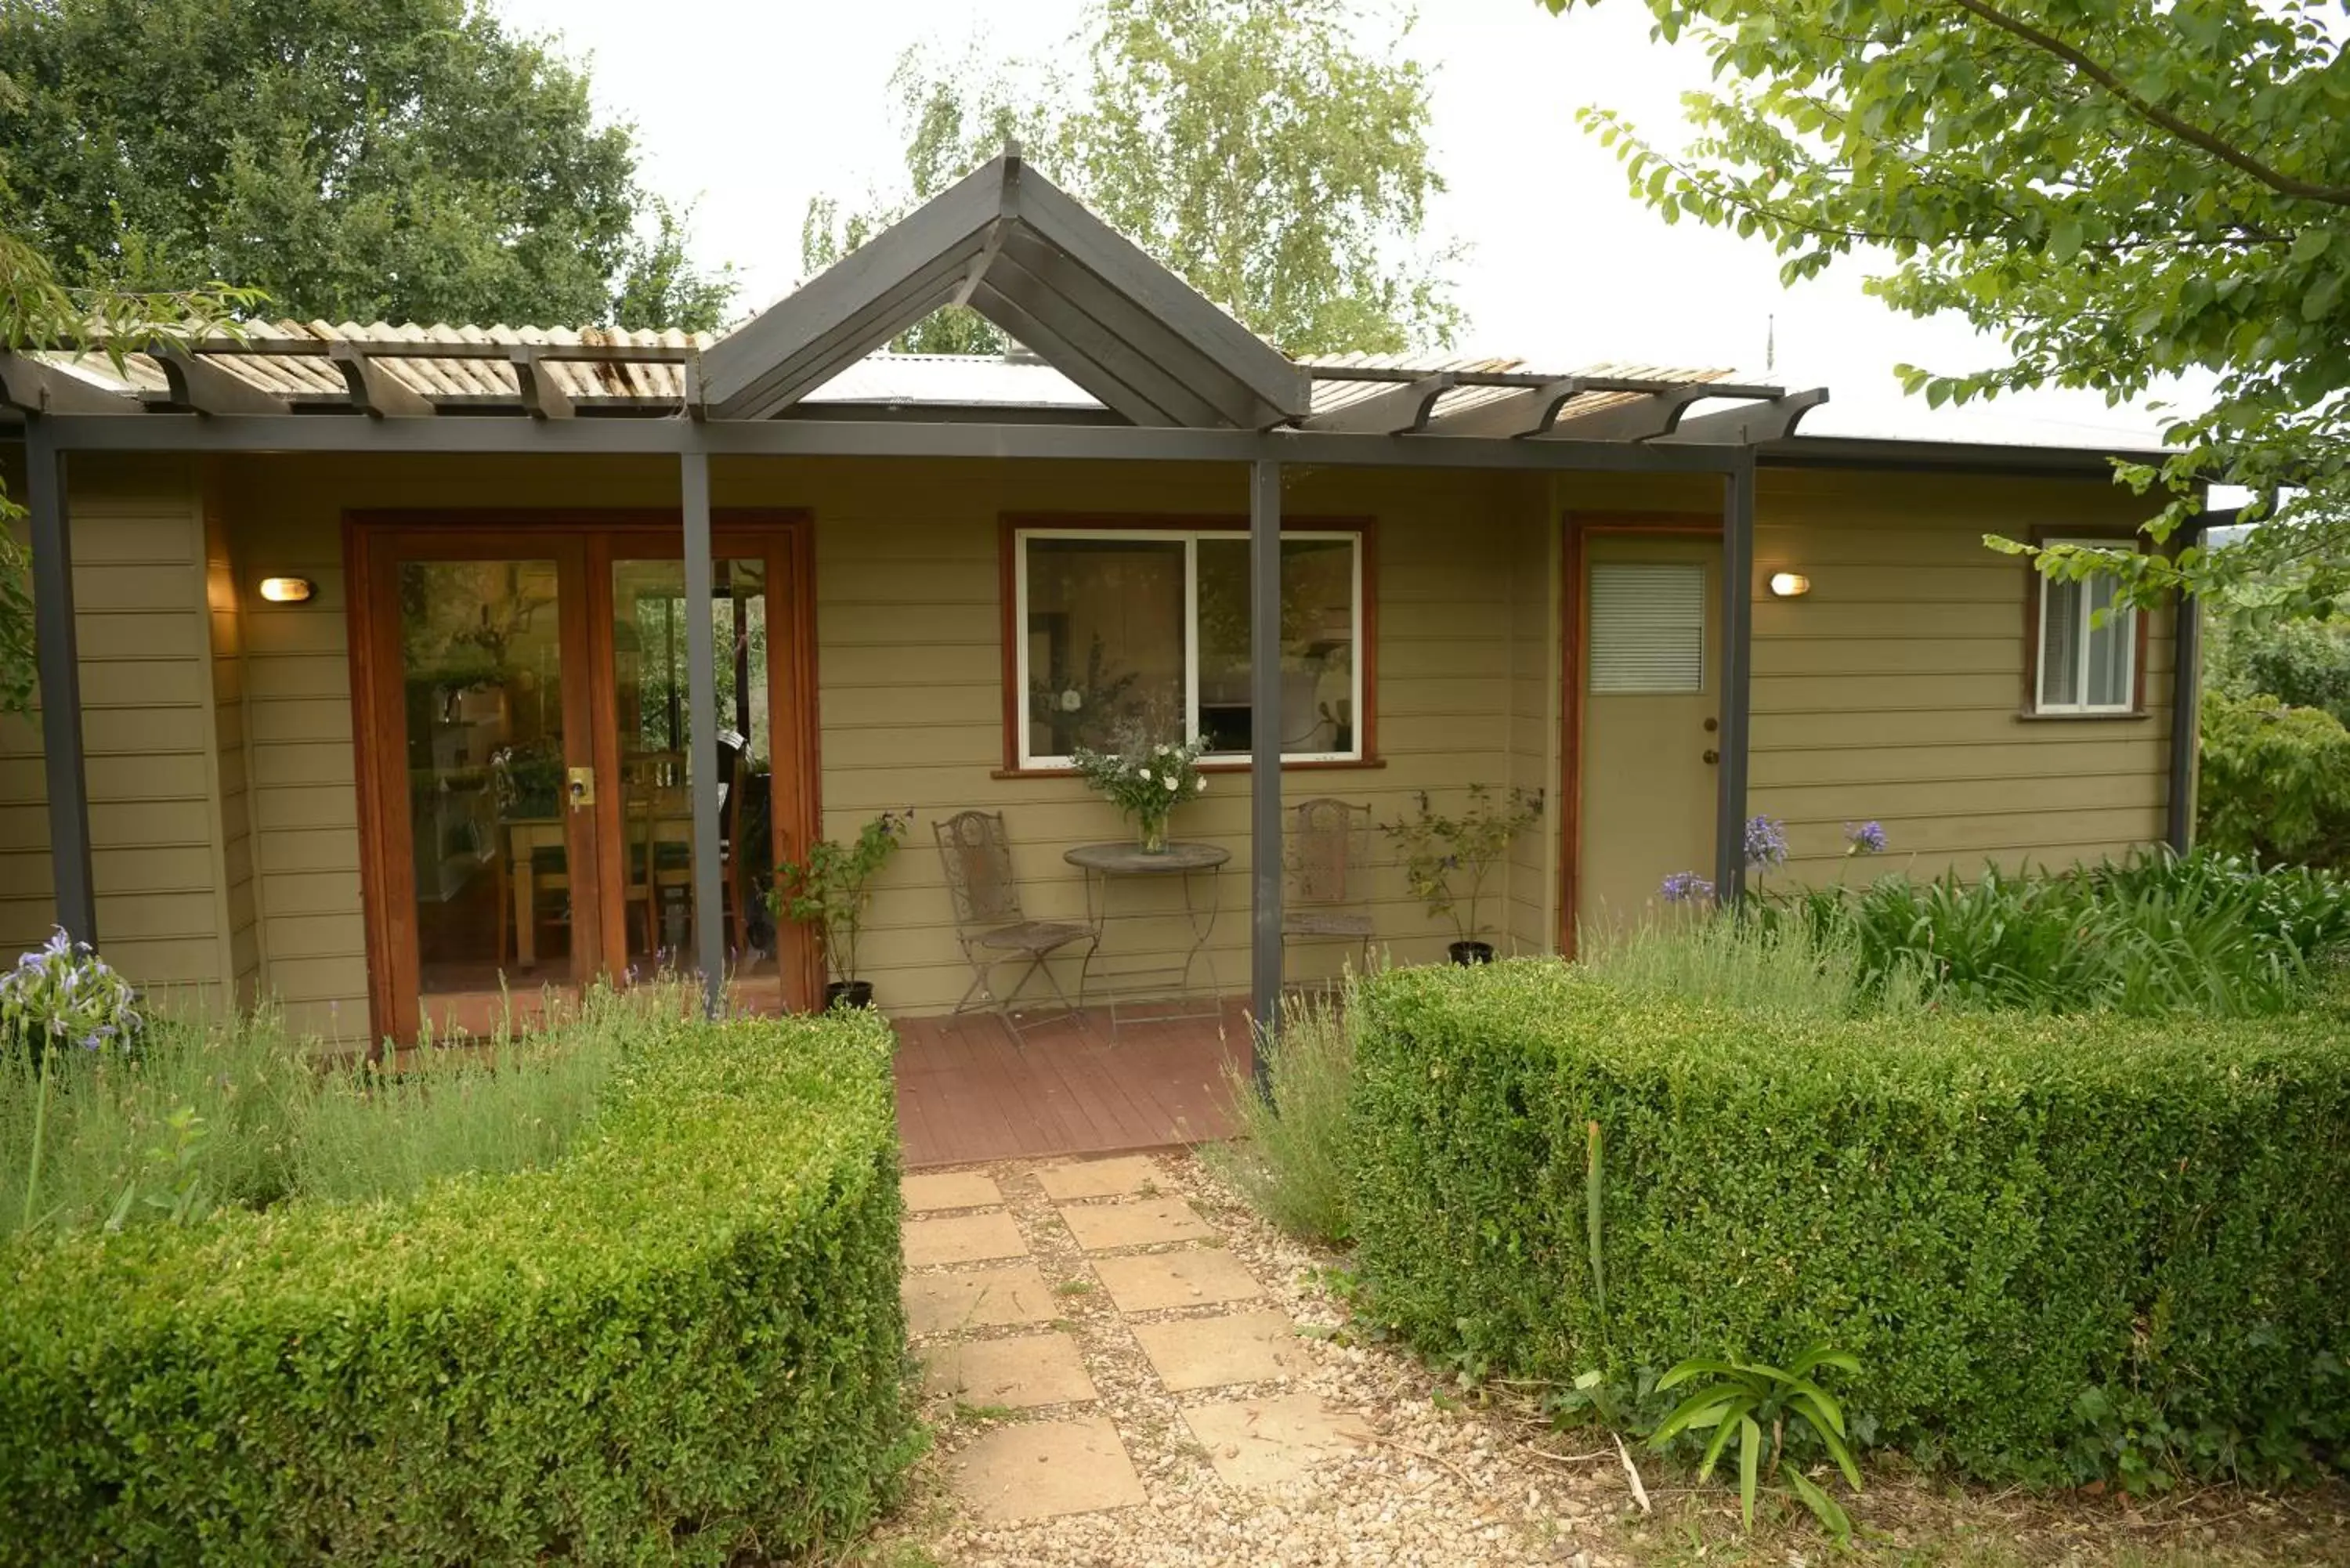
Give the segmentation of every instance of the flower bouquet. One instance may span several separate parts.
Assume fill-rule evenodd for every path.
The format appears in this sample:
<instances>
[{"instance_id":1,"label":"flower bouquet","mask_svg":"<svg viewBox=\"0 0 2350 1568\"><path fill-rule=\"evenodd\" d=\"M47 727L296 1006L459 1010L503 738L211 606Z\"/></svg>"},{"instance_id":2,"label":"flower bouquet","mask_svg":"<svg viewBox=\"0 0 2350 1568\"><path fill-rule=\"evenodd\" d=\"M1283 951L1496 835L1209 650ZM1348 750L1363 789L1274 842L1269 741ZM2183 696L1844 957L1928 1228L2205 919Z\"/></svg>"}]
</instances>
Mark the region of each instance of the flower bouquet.
<instances>
[{"instance_id":1,"label":"flower bouquet","mask_svg":"<svg viewBox=\"0 0 2350 1568\"><path fill-rule=\"evenodd\" d=\"M1148 853L1162 853L1166 847L1168 819L1174 805L1205 792L1206 781L1197 763L1210 747L1205 736L1194 736L1180 742L1150 742L1140 730L1122 730L1115 750L1103 752L1079 747L1071 755L1076 771L1093 788L1135 824L1140 846Z\"/></svg>"}]
</instances>

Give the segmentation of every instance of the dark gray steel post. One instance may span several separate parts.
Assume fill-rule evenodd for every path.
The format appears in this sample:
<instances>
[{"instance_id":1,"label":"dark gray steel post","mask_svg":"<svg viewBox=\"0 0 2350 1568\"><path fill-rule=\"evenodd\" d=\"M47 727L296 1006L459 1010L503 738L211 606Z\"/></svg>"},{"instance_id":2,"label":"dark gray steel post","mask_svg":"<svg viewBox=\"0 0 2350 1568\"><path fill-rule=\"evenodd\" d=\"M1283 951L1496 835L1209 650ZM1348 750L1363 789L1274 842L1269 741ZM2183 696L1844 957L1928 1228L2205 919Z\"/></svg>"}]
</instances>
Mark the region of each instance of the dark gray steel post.
<instances>
[{"instance_id":1,"label":"dark gray steel post","mask_svg":"<svg viewBox=\"0 0 2350 1568\"><path fill-rule=\"evenodd\" d=\"M1265 1050L1278 1022L1283 965L1283 890L1284 848L1281 763L1282 712L1280 548L1282 465L1260 459L1250 470L1251 684L1252 1011L1256 1082L1260 1092L1270 1092Z\"/></svg>"},{"instance_id":2,"label":"dark gray steel post","mask_svg":"<svg viewBox=\"0 0 2350 1568\"><path fill-rule=\"evenodd\" d=\"M697 962L702 975L706 1008L714 1015L719 1009L726 979L722 907L721 805L718 793L720 748L714 673L713 572L708 457L702 451L689 451L681 456L682 543L687 616L688 695L691 803L691 874Z\"/></svg>"},{"instance_id":3,"label":"dark gray steel post","mask_svg":"<svg viewBox=\"0 0 2350 1568\"><path fill-rule=\"evenodd\" d=\"M1751 689L1755 469L1751 452L1725 478L1722 525L1721 630L1721 657L1718 779L1716 883L1721 902L1731 907L1743 896L1745 877L1744 826L1746 818Z\"/></svg>"},{"instance_id":4,"label":"dark gray steel post","mask_svg":"<svg viewBox=\"0 0 2350 1568\"><path fill-rule=\"evenodd\" d=\"M2184 856L2193 845L2196 818L2200 685L2200 609L2198 597L2182 593L2178 600L2174 659L2174 688L2169 741L2167 842L2173 850ZM2198 520L2179 541L2182 545L2200 545L2209 527L2230 525L2234 521L2233 513L2218 513ZM2143 682L2148 674L2141 670L2137 678Z\"/></svg>"},{"instance_id":5,"label":"dark gray steel post","mask_svg":"<svg viewBox=\"0 0 2350 1568\"><path fill-rule=\"evenodd\" d=\"M31 525L31 568L56 920L74 941L96 944L98 936L81 715L65 456L57 447L48 419L35 414L26 420L27 494Z\"/></svg>"}]
</instances>

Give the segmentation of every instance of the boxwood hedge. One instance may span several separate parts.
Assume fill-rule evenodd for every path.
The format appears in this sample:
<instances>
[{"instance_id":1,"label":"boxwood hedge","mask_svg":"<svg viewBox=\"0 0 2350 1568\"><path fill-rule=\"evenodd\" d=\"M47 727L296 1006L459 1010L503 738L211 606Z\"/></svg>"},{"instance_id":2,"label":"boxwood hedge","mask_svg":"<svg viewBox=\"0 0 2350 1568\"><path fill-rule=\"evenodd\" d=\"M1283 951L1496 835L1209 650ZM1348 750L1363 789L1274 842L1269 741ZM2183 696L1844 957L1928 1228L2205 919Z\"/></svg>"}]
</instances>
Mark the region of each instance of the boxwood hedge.
<instances>
[{"instance_id":1,"label":"boxwood hedge","mask_svg":"<svg viewBox=\"0 0 2350 1568\"><path fill-rule=\"evenodd\" d=\"M669 1024L620 1068L606 1110L557 1162L538 1171L441 1180L407 1199L359 1205L297 1201L204 1222L17 1245L0 1320L0 1562L522 1563L541 1560L721 1562L750 1551L782 1553L854 1531L876 1510L919 1444L905 1393L898 1169L886 1025L872 1014L826 1019Z\"/></svg>"},{"instance_id":2,"label":"boxwood hedge","mask_svg":"<svg viewBox=\"0 0 2350 1568\"><path fill-rule=\"evenodd\" d=\"M1775 1360L1822 1340L1858 1355L1866 1371L1850 1385L1863 1436L1985 1477L2154 1479L2177 1469L2293 1469L2350 1449L2350 1030L2334 1016L2232 1023L1931 1015L1837 1022L1724 1012L1610 985L1560 964L1526 962L1477 971L1427 967L1375 976L1358 1003L1350 1181L1362 1275L1373 1310L1427 1351L1489 1370L1563 1380L1598 1367L1621 1387L1692 1354ZM1601 1273L1589 1260L1586 1165L1593 1123L1602 1141Z\"/></svg>"}]
</instances>

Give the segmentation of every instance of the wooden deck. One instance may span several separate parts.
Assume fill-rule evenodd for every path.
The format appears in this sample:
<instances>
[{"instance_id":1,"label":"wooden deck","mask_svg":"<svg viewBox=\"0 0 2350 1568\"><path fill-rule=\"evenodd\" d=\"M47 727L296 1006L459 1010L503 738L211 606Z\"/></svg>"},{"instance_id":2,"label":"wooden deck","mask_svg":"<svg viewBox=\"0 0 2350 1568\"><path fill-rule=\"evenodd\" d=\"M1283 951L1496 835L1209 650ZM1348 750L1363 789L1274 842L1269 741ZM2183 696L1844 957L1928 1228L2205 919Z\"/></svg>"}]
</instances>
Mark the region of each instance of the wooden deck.
<instances>
[{"instance_id":1,"label":"wooden deck","mask_svg":"<svg viewBox=\"0 0 2350 1568\"><path fill-rule=\"evenodd\" d=\"M1011 1158L1120 1152L1181 1145L1228 1137L1232 1130L1225 1064L1247 1070L1252 1057L1243 1005L1236 1000L1226 1002L1222 1019L1126 1023L1112 1041L1105 1014L1032 1029L1024 1045L993 1015L898 1019L897 1100L905 1165L910 1168Z\"/></svg>"}]
</instances>

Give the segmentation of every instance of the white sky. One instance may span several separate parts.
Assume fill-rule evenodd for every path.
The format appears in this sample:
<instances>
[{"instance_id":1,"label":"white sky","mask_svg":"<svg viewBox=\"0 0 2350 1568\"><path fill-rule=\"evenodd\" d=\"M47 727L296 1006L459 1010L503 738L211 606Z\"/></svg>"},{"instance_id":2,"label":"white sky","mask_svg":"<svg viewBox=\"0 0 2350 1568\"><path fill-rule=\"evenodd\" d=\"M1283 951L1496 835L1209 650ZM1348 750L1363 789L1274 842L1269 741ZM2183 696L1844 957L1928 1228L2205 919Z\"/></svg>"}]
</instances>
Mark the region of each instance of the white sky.
<instances>
[{"instance_id":1,"label":"white sky","mask_svg":"<svg viewBox=\"0 0 2350 1568\"><path fill-rule=\"evenodd\" d=\"M1523 357L1545 370L1610 360L1762 369L1768 321L1776 315L1776 380L1832 387L1835 400L1804 427L1818 433L1928 433L1991 439L2023 414L2079 425L2081 437L2151 430L2150 421L2083 394L2041 394L1929 421L1920 400L1903 400L1890 369L1903 360L1953 371L1978 368L1998 353L1957 320L1921 322L1894 313L1863 294L1857 263L1790 291L1780 288L1768 244L1685 222L1671 227L1628 193L1617 160L1575 123L1575 109L1590 103L1618 109L1655 140L1679 139L1679 93L1706 81L1700 49L1650 42L1646 6L1622 0L1555 17L1533 0L1432 0L1406 47L1433 69L1432 146L1449 190L1433 212L1429 237L1471 243L1455 294L1470 317L1463 349ZM810 195L828 192L853 202L871 188L899 189L902 147L886 80L903 48L920 41L947 59L962 54L982 16L991 53L1047 55L1076 28L1080 0L1009 0L983 8L959 0L668 0L649 11L643 0L494 0L519 30L558 36L570 57L587 56L599 109L637 125L645 183L673 199L696 200L695 250L704 262L733 261L744 286L738 306L764 304L798 282L800 223Z\"/></svg>"}]
</instances>

